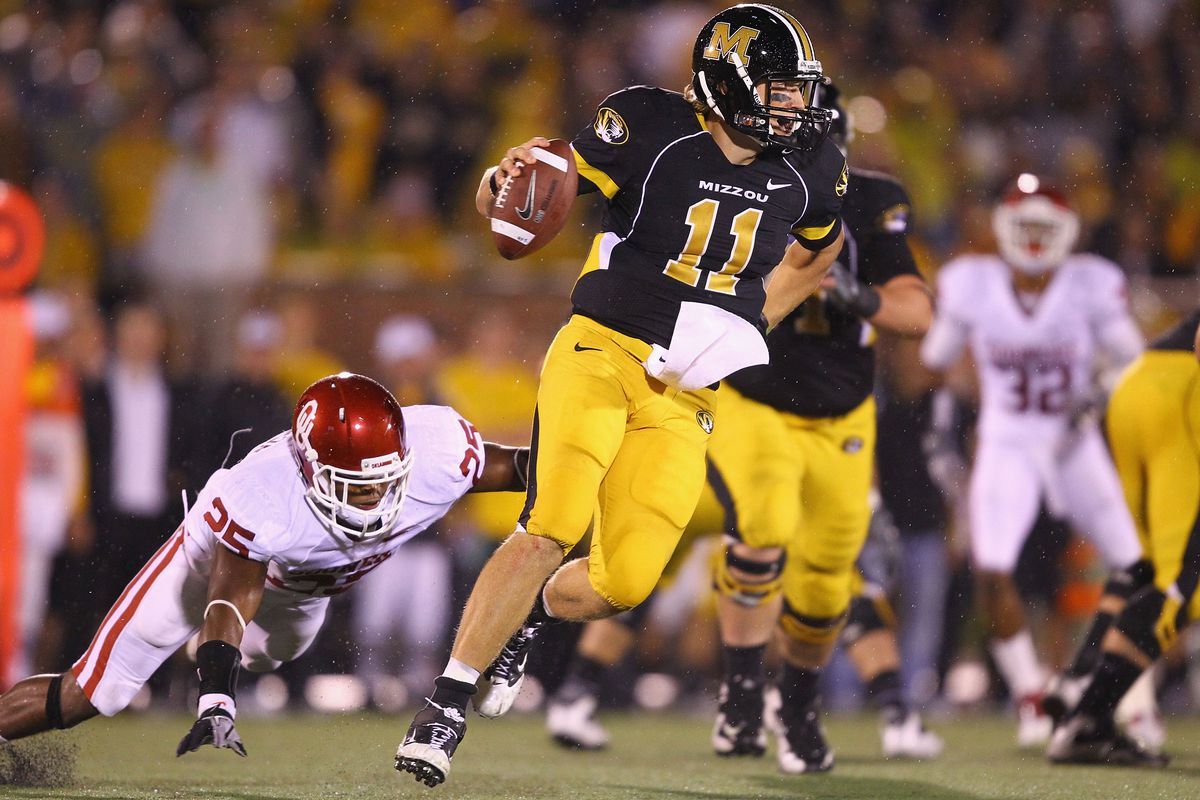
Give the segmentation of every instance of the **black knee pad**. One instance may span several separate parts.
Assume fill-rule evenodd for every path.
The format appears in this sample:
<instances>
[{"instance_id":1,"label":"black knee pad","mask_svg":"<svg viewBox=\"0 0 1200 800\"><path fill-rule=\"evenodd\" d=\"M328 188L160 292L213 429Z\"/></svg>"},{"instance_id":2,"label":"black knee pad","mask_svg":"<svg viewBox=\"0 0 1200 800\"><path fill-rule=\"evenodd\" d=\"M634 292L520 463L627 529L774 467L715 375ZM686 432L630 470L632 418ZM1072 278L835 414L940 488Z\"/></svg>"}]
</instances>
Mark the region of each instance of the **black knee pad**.
<instances>
[{"instance_id":1,"label":"black knee pad","mask_svg":"<svg viewBox=\"0 0 1200 800\"><path fill-rule=\"evenodd\" d=\"M1138 591L1153 582L1155 575L1154 563L1146 559L1142 559L1123 569L1114 571L1110 576L1103 589L1103 594L1115 596L1127 601Z\"/></svg>"},{"instance_id":2,"label":"black knee pad","mask_svg":"<svg viewBox=\"0 0 1200 800\"><path fill-rule=\"evenodd\" d=\"M874 631L890 629L895 624L895 618L889 603L884 595L870 596L861 594L851 600L846 623L842 633L842 640L848 646Z\"/></svg>"},{"instance_id":3,"label":"black knee pad","mask_svg":"<svg viewBox=\"0 0 1200 800\"><path fill-rule=\"evenodd\" d=\"M64 676L61 672L51 679L46 696L45 711L48 723L53 728L62 730L70 727L64 721L61 708L61 689Z\"/></svg>"},{"instance_id":4,"label":"black knee pad","mask_svg":"<svg viewBox=\"0 0 1200 800\"><path fill-rule=\"evenodd\" d=\"M782 575L786 560L786 552L782 552L778 558L772 561L758 561L742 557L733 552L732 546L726 546L724 558L718 563L714 584L718 592L749 608L760 605L776 596L782 589ZM733 575L732 570L736 570L743 575L753 576L753 579Z\"/></svg>"},{"instance_id":5,"label":"black knee pad","mask_svg":"<svg viewBox=\"0 0 1200 800\"><path fill-rule=\"evenodd\" d=\"M814 617L802 614L795 609L785 600L783 612L779 620L779 627L785 635L797 642L812 645L826 645L835 642L841 632L849 611L845 611L834 617Z\"/></svg>"},{"instance_id":6,"label":"black knee pad","mask_svg":"<svg viewBox=\"0 0 1200 800\"><path fill-rule=\"evenodd\" d=\"M1128 601L1115 623L1115 627L1123 634L1140 650L1153 661L1161 655L1161 646L1155 631L1156 624L1161 614L1166 599L1164 593L1153 586L1148 586L1135 593Z\"/></svg>"}]
</instances>

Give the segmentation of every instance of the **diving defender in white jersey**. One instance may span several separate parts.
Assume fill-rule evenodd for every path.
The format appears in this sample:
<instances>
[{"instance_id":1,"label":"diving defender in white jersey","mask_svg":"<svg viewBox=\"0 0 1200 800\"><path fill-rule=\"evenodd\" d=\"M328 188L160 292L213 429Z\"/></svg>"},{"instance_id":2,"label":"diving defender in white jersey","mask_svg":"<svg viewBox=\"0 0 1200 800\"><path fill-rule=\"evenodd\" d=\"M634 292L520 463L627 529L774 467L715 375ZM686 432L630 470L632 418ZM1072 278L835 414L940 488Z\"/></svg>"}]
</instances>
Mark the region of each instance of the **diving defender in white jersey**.
<instances>
[{"instance_id":1,"label":"diving defender in white jersey","mask_svg":"<svg viewBox=\"0 0 1200 800\"><path fill-rule=\"evenodd\" d=\"M1099 640L1132 591L1151 577L1121 487L1091 410L1101 404L1095 373L1099 364L1118 371L1142 350L1142 337L1129 313L1123 274L1115 264L1092 254L1071 253L1081 225L1065 197L1032 174L1021 174L993 211L993 225L1000 253L962 256L947 264L938 275L938 313L921 349L923 361L937 371L953 366L969 343L980 380L980 420L968 500L971 551L992 636L992 653L1019 707L1018 743L1030 747L1049 738L1049 719L1040 712L1043 681L1017 592L1011 576L1042 502L1092 541L1114 573L1106 587L1099 614L1077 659L1081 675L1089 674L1099 656Z\"/></svg>"},{"instance_id":2,"label":"diving defender in white jersey","mask_svg":"<svg viewBox=\"0 0 1200 800\"><path fill-rule=\"evenodd\" d=\"M68 728L99 714L112 716L124 708L162 662L199 632L197 659L200 687L198 719L176 749L178 756L209 743L247 754L234 726L236 680L240 665L254 672L270 671L304 653L322 624L331 596L343 592L444 515L467 492L524 491L529 450L486 443L472 425L447 406L401 406L385 388L367 377L344 372L315 382L300 397L290 429L262 443L237 465L214 473L183 522L134 578L105 618L89 648L67 673L27 677L0 698L0 743L55 728Z\"/></svg>"}]
</instances>

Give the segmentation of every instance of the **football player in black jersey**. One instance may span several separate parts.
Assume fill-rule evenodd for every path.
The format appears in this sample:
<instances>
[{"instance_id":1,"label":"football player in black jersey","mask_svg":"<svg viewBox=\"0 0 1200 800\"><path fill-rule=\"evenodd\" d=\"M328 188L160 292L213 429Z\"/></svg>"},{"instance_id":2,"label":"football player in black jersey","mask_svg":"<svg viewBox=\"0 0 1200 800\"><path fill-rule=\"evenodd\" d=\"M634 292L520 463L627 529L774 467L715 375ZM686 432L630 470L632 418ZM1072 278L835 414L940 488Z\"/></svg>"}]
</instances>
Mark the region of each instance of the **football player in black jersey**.
<instances>
[{"instance_id":1,"label":"football player in black jersey","mask_svg":"<svg viewBox=\"0 0 1200 800\"><path fill-rule=\"evenodd\" d=\"M473 694L476 710L488 717L504 713L517 695L535 628L553 619L583 620L607 617L640 604L653 588L702 494L708 438L725 423L718 416L715 385L733 371L768 359L760 320L776 325L816 289L842 245L840 211L849 178L844 156L826 136L831 115L812 102L824 75L808 34L793 16L769 5L745 4L721 11L701 29L693 51L693 79L687 95L644 86L622 90L604 99L591 124L573 139L580 193L601 192L607 201L605 216L572 294L574 313L550 345L541 374L532 435L527 503L515 531L483 569L464 611L449 664L400 746L395 766L434 786L444 780L465 728L464 711ZM547 142L537 137L511 150L481 181L476 204L485 215L497 187L536 158L531 148ZM590 556L562 565L563 556L593 526Z\"/></svg>"},{"instance_id":2,"label":"football player in black jersey","mask_svg":"<svg viewBox=\"0 0 1200 800\"><path fill-rule=\"evenodd\" d=\"M1124 372L1109 401L1106 422L1113 458L1144 549L1153 566L1153 583L1134 592L1104 635L1099 662L1076 707L1052 735L1046 754L1052 762L1165 766L1167 758L1155 750L1159 742L1149 742L1129 729L1120 733L1114 720L1115 708L1141 674L1175 643L1179 628L1200 618L1200 440L1200 366L1196 359L1200 338L1200 311L1196 311L1155 342Z\"/></svg>"},{"instance_id":3,"label":"football player in black jersey","mask_svg":"<svg viewBox=\"0 0 1200 800\"><path fill-rule=\"evenodd\" d=\"M724 653L724 677L712 744L720 755L762 755L766 744L763 694L765 645L778 627L785 662L779 682L782 704L765 722L778 736L779 765L788 774L830 770L834 760L818 722L817 681L843 627L859 580L855 564L868 532L876 418L873 396L875 328L906 336L922 336L931 321L933 304L907 244L909 201L899 182L886 175L853 169L842 212L846 242L820 296L810 297L769 335L770 363L734 373L719 390L723 425L713 434L709 449L709 479L727 511L727 550L717 570L718 614ZM895 669L870 669L879 673L869 689L897 704L893 723L912 727L912 736L924 735L919 719L906 713Z\"/></svg>"}]
</instances>

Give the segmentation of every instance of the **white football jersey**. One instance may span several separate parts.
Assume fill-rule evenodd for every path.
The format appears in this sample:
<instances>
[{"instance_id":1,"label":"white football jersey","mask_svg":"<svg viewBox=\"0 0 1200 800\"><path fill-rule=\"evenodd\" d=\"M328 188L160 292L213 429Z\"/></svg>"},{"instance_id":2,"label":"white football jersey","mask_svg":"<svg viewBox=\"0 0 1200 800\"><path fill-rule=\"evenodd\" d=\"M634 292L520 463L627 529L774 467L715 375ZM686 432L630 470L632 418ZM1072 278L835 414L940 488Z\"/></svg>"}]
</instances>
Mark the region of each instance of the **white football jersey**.
<instances>
[{"instance_id":1,"label":"white football jersey","mask_svg":"<svg viewBox=\"0 0 1200 800\"><path fill-rule=\"evenodd\" d=\"M971 348L980 380L980 437L1058 440L1072 411L1094 394L1094 363L1102 344L1113 339L1108 332L1117 324L1124 330L1131 327L1123 273L1115 264L1092 254L1071 255L1055 270L1046 289L1025 307L1017 296L1009 267L996 255L962 256L946 265L938 277L938 318L962 332Z\"/></svg>"},{"instance_id":2,"label":"white football jersey","mask_svg":"<svg viewBox=\"0 0 1200 800\"><path fill-rule=\"evenodd\" d=\"M403 408L407 443L414 455L406 500L391 532L359 543L327 528L305 502L306 483L291 449L289 430L259 445L239 463L212 475L185 519L185 551L193 567L207 575L217 546L224 546L250 559L269 562L268 586L314 596L340 594L391 556L401 545L442 518L484 472L484 444L476 429L449 407L428 405Z\"/></svg>"}]
</instances>

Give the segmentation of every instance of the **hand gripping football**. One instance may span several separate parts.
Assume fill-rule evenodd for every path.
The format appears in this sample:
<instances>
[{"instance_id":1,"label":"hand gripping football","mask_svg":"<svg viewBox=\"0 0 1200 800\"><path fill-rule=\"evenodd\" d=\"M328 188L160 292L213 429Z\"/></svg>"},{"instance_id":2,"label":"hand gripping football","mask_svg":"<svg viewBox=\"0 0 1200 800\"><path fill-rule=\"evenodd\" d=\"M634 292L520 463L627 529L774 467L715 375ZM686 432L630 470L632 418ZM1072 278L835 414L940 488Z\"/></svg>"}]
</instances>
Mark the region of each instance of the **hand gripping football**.
<instances>
[{"instance_id":1,"label":"hand gripping football","mask_svg":"<svg viewBox=\"0 0 1200 800\"><path fill-rule=\"evenodd\" d=\"M561 139L552 139L547 147L532 147L537 161L523 167L519 176L507 178L501 185L492 205L490 223L494 241L499 254L509 260L524 257L546 245L563 227L576 194L578 179L574 156L569 143Z\"/></svg>"}]
</instances>

